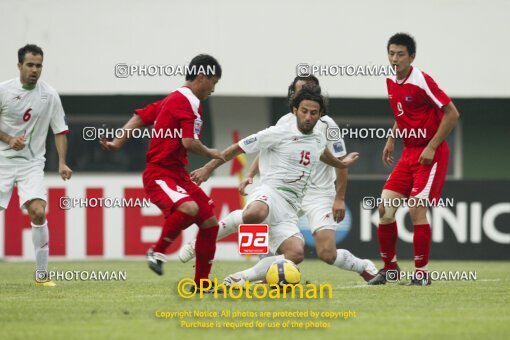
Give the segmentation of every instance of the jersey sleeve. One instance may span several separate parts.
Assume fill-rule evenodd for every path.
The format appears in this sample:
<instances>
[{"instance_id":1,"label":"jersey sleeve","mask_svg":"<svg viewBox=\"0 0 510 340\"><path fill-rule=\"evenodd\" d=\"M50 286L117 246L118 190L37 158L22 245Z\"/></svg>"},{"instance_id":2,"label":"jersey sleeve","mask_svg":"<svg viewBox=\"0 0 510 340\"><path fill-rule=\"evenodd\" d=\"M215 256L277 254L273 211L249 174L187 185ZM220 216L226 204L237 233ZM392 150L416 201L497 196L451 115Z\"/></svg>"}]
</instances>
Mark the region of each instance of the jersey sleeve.
<instances>
[{"instance_id":1,"label":"jersey sleeve","mask_svg":"<svg viewBox=\"0 0 510 340\"><path fill-rule=\"evenodd\" d=\"M280 143L283 137L285 130L282 126L273 126L268 128L251 135L243 139L238 142L239 147L247 154L258 152L264 149L268 149Z\"/></svg>"},{"instance_id":2,"label":"jersey sleeve","mask_svg":"<svg viewBox=\"0 0 510 340\"><path fill-rule=\"evenodd\" d=\"M135 112L142 120L144 124L148 126L153 125L160 111L162 103L164 99L157 101L150 104L144 107L145 108L136 109Z\"/></svg>"},{"instance_id":3,"label":"jersey sleeve","mask_svg":"<svg viewBox=\"0 0 510 340\"><path fill-rule=\"evenodd\" d=\"M339 133L338 139L332 140L326 140L326 143L327 147L334 156L338 158L344 156L348 153L347 152L343 138L342 138ZM335 121L330 117L325 117L323 118L327 124L327 128L330 129L335 129L339 130L339 128ZM326 133L327 135L327 130Z\"/></svg>"},{"instance_id":4,"label":"jersey sleeve","mask_svg":"<svg viewBox=\"0 0 510 340\"><path fill-rule=\"evenodd\" d=\"M281 117L279 119L276 123L275 126L280 126L288 124L291 118L294 118L295 120L295 116L291 113L287 113L289 114L284 115ZM289 115L292 115L292 117L289 117Z\"/></svg>"},{"instance_id":5,"label":"jersey sleeve","mask_svg":"<svg viewBox=\"0 0 510 340\"><path fill-rule=\"evenodd\" d=\"M434 80L426 73L422 72L425 80L426 86L427 84L425 91L430 100L437 106L441 108L452 101L447 94L442 91Z\"/></svg>"},{"instance_id":6,"label":"jersey sleeve","mask_svg":"<svg viewBox=\"0 0 510 340\"><path fill-rule=\"evenodd\" d=\"M177 105L173 111L175 117L179 120L180 126L182 133L182 138L187 138L198 139L200 138L203 122L200 117L196 115L188 102L184 102L179 105Z\"/></svg>"},{"instance_id":7,"label":"jersey sleeve","mask_svg":"<svg viewBox=\"0 0 510 340\"><path fill-rule=\"evenodd\" d=\"M56 93L53 94L53 99L51 108L52 112L52 116L50 124L52 131L55 134L68 133L68 128L66 120L65 115L59 95Z\"/></svg>"}]
</instances>

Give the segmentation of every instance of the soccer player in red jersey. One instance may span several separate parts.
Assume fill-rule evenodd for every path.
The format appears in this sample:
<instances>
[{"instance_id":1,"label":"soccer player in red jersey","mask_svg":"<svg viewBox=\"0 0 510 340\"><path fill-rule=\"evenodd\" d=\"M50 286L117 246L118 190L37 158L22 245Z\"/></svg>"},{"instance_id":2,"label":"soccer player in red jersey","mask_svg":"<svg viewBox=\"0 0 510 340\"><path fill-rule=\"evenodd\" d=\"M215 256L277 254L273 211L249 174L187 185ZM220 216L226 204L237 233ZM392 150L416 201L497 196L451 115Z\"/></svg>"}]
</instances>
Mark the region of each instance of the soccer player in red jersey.
<instances>
[{"instance_id":1,"label":"soccer player in red jersey","mask_svg":"<svg viewBox=\"0 0 510 340\"><path fill-rule=\"evenodd\" d=\"M414 249L415 273L410 285L430 285L430 279L427 268L431 239L431 228L426 216L427 212L427 203L433 203L439 199L447 172L449 153L449 149L445 140L457 123L459 114L451 99L443 92L429 75L412 66L416 53L416 45L414 40L409 34L397 33L388 40L387 49L389 61L396 69L396 76L387 78L387 84L389 100L395 119L394 130L406 131L407 135L403 139L404 149L401 157L385 183L381 196L383 203L379 206L380 220L377 233L384 267L368 284L386 284L388 271L393 270L392 277L399 271L396 254L397 228L395 217L398 205L390 203L407 197L415 203L409 205L409 211L414 227ZM389 166L393 164L394 139L389 137L382 154L383 162Z\"/></svg>"},{"instance_id":2,"label":"soccer player in red jersey","mask_svg":"<svg viewBox=\"0 0 510 340\"><path fill-rule=\"evenodd\" d=\"M163 273L162 264L165 260L164 252L172 241L176 239L182 231L195 222L199 227L197 238L197 257L195 273L195 280L198 284L201 279L208 279L216 248L216 238L218 230L218 222L213 212L213 202L196 184L192 182L185 167L188 163L187 152L190 151L196 154L215 159L224 159L217 149L209 149L200 142L202 123L202 106L200 101L206 99L214 90L216 84L221 76L221 67L214 57L207 55L197 55L189 64L185 85L171 93L164 99L136 112L138 117L147 125L154 124L154 129L162 133L151 139L147 156L147 166L143 174L144 189L151 201L161 209L165 217L165 221L159 240L147 253L147 260L150 268L159 275ZM171 131L174 138L165 138L165 131ZM181 130L182 138L173 133Z\"/></svg>"}]
</instances>

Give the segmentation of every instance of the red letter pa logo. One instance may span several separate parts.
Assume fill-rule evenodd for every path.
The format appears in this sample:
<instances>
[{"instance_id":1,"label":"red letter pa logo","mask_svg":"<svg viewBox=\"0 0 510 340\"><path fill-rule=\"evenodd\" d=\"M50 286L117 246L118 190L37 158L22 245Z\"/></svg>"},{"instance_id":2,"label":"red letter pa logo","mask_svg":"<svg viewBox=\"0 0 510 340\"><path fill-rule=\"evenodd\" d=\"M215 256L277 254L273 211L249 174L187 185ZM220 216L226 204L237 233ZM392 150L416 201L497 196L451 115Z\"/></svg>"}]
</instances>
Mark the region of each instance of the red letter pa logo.
<instances>
[{"instance_id":1,"label":"red letter pa logo","mask_svg":"<svg viewBox=\"0 0 510 340\"><path fill-rule=\"evenodd\" d=\"M240 254L268 254L268 236L269 226L266 224L240 224L239 227L238 237L239 251Z\"/></svg>"}]
</instances>

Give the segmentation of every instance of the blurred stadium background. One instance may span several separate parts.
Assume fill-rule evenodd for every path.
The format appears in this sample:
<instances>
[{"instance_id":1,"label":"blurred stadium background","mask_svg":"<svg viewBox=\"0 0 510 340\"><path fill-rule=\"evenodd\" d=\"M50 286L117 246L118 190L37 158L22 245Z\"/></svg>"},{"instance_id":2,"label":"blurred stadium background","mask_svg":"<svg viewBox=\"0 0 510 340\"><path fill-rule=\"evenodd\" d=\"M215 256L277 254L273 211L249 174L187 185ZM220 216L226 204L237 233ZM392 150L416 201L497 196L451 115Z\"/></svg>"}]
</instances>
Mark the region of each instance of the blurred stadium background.
<instances>
[{"instance_id":1,"label":"blurred stadium background","mask_svg":"<svg viewBox=\"0 0 510 340\"><path fill-rule=\"evenodd\" d=\"M223 67L223 76L212 97L204 103L204 122L203 143L221 150L231 143L236 132L242 137L267 127L288 111L286 100L287 87L296 74L296 65L300 63L319 65L387 65L386 42L391 35L400 31L411 33L417 41L416 66L430 74L453 100L461 115L460 123L450 137L451 158L448 181L442 196L455 199L454 208L434 208L431 213L433 230L432 259L510 259L510 201L508 195L510 184L510 160L508 156L510 116L510 69L506 63L510 47L504 43L510 31L507 16L510 6L505 0L493 1L489 7L482 1L411 1L397 5L371 0L363 3L332 1L311 4L304 1L260 1L247 3L224 0L171 3L161 0L149 2L123 1L66 3L55 0L31 1L1 1L0 22L4 35L0 64L1 81L18 76L16 50L26 43L39 44L45 52L43 78L60 93L70 128L68 162L74 173L72 180L64 184L56 175L57 159L52 136L48 136L46 169L49 192L48 216L51 232L51 255L68 259L141 257L158 234L162 219L156 208L101 209L95 208L63 210L59 208L59 197L144 197L141 180L148 140L131 140L117 153L104 153L96 141L83 140L83 127L120 127L130 118L134 110L161 98L183 83L183 77L149 76L115 77L114 66L119 63L134 65L184 65L197 53L209 53L216 57ZM346 138L347 150L360 152L362 159L351 169L347 195L348 216L339 229L338 244L362 257L379 258L375 230L377 221L376 212L362 209L361 202L364 196L378 196L389 170L383 167L380 157L385 140ZM384 77L317 76L330 99L329 113L341 127L390 128L393 120L387 100ZM9 209L0 215L0 258L33 259L29 218L18 210L17 198L13 197ZM219 169L204 186L215 200L219 218L242 205L237 190L238 176L229 163ZM400 231L399 256L412 259L412 236L408 224ZM234 236L219 244L217 259L239 259ZM169 251L174 257L179 245L194 236L190 229ZM189 170L200 167L207 160L192 155ZM308 255L314 257L313 247L308 243ZM403 210L398 219L407 220Z\"/></svg>"}]
</instances>

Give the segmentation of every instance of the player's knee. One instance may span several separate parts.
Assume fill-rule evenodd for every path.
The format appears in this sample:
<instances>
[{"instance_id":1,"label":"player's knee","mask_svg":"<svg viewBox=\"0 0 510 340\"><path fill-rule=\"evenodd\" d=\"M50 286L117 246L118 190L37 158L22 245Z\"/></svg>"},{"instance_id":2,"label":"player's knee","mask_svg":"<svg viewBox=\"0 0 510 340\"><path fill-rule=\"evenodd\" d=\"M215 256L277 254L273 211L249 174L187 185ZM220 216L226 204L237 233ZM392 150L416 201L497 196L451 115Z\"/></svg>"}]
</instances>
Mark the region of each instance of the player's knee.
<instances>
[{"instance_id":1,"label":"player's knee","mask_svg":"<svg viewBox=\"0 0 510 340\"><path fill-rule=\"evenodd\" d=\"M205 229L215 226L218 226L218 221L215 216L213 216L209 218L201 223L199 227Z\"/></svg>"},{"instance_id":2,"label":"player's knee","mask_svg":"<svg viewBox=\"0 0 510 340\"><path fill-rule=\"evenodd\" d=\"M379 209L380 224L386 224L393 223L395 220L395 215L396 209L392 207L386 207L382 204L380 204L378 211Z\"/></svg>"},{"instance_id":3,"label":"player's knee","mask_svg":"<svg viewBox=\"0 0 510 340\"><path fill-rule=\"evenodd\" d=\"M249 224L255 224L262 223L265 219L267 215L266 214L262 209L252 208L250 208L243 211L243 222Z\"/></svg>"},{"instance_id":4,"label":"player's knee","mask_svg":"<svg viewBox=\"0 0 510 340\"><path fill-rule=\"evenodd\" d=\"M195 216L197 215L199 210L198 206L195 202L191 202L187 201L189 202L185 202L176 209L186 214L191 216Z\"/></svg>"},{"instance_id":5,"label":"player's knee","mask_svg":"<svg viewBox=\"0 0 510 340\"><path fill-rule=\"evenodd\" d=\"M294 249L287 251L284 255L286 259L290 260L296 264L297 264L301 263L304 259L304 249Z\"/></svg>"},{"instance_id":6,"label":"player's knee","mask_svg":"<svg viewBox=\"0 0 510 340\"><path fill-rule=\"evenodd\" d=\"M337 254L336 249L332 250L333 249L322 249L318 250L318 257L324 262L331 265L335 262Z\"/></svg>"},{"instance_id":7,"label":"player's knee","mask_svg":"<svg viewBox=\"0 0 510 340\"><path fill-rule=\"evenodd\" d=\"M425 207L410 207L409 210L409 214L414 225L415 224L423 224L427 223L427 215L426 217L427 212L427 208Z\"/></svg>"},{"instance_id":8,"label":"player's knee","mask_svg":"<svg viewBox=\"0 0 510 340\"><path fill-rule=\"evenodd\" d=\"M45 210L44 206L40 205L32 205L28 210L28 212L32 222L35 224L40 225L44 223L46 217Z\"/></svg>"}]
</instances>

